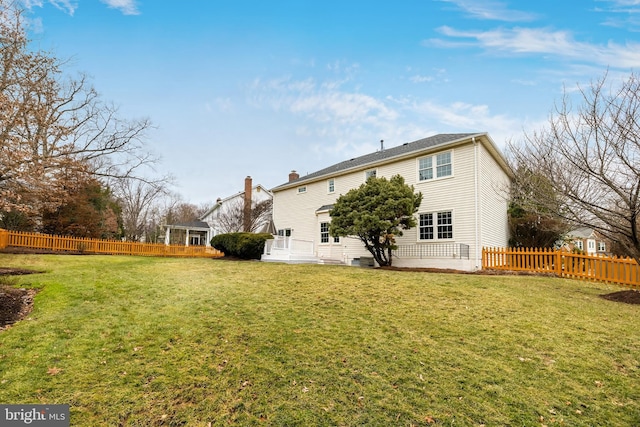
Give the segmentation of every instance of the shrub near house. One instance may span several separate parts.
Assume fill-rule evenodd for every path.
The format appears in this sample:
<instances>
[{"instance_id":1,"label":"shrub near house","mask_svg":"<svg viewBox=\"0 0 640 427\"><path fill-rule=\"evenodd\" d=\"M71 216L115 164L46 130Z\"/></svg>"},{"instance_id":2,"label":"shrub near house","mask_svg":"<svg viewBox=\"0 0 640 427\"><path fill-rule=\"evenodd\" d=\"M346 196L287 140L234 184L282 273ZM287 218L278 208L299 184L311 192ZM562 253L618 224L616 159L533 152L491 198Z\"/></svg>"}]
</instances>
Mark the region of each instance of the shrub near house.
<instances>
[{"instance_id":1,"label":"shrub near house","mask_svg":"<svg viewBox=\"0 0 640 427\"><path fill-rule=\"evenodd\" d=\"M211 246L223 252L226 256L230 256L245 259L260 259L263 252L266 239L272 238L272 235L268 233L260 233L258 234L246 232L239 232L216 235L211 240Z\"/></svg>"}]
</instances>

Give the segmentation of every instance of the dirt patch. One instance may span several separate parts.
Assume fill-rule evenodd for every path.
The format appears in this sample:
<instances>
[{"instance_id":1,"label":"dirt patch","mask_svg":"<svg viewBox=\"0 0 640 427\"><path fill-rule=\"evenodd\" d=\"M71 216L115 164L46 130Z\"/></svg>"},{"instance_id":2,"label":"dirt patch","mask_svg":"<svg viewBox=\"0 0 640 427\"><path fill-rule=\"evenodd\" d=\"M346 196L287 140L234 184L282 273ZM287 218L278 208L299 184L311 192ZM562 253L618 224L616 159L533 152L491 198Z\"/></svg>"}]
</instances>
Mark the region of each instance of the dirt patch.
<instances>
[{"instance_id":1,"label":"dirt patch","mask_svg":"<svg viewBox=\"0 0 640 427\"><path fill-rule=\"evenodd\" d=\"M33 300L37 290L31 289L18 289L4 286L0 286L0 331L4 330L11 326L14 323L25 318L31 311L33 307Z\"/></svg>"},{"instance_id":2,"label":"dirt patch","mask_svg":"<svg viewBox=\"0 0 640 427\"><path fill-rule=\"evenodd\" d=\"M0 331L7 329L14 323L25 318L31 311L33 307L33 299L37 291L33 289L20 289L4 284L0 283ZM23 275L37 273L37 271L15 268L0 267L0 277L5 276Z\"/></svg>"},{"instance_id":3,"label":"dirt patch","mask_svg":"<svg viewBox=\"0 0 640 427\"><path fill-rule=\"evenodd\" d=\"M632 290L623 290L625 291L620 291L608 294L601 295L602 298L612 301L625 303L630 304L640 304L640 291Z\"/></svg>"}]
</instances>

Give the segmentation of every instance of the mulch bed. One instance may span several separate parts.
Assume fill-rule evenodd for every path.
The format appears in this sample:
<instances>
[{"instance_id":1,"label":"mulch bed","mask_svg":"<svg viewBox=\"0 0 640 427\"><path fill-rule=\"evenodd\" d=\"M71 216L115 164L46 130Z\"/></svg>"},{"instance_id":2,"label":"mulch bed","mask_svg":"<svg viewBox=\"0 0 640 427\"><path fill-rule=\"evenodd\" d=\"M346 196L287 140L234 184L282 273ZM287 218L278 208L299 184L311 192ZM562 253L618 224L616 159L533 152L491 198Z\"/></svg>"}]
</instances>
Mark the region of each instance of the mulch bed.
<instances>
[{"instance_id":1,"label":"mulch bed","mask_svg":"<svg viewBox=\"0 0 640 427\"><path fill-rule=\"evenodd\" d=\"M602 298L612 301L625 303L630 304L640 304L640 291L632 290L623 290L625 291L620 291L608 294L601 295Z\"/></svg>"}]
</instances>

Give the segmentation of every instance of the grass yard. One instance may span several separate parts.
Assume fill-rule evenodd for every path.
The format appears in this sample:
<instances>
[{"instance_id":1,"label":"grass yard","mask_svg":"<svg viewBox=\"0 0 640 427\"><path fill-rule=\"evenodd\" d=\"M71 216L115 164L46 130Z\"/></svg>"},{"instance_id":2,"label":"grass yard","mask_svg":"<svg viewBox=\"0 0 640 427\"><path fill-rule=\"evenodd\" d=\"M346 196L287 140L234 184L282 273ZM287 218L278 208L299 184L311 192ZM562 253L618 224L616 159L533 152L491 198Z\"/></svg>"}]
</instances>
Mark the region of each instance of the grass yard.
<instances>
[{"instance_id":1,"label":"grass yard","mask_svg":"<svg viewBox=\"0 0 640 427\"><path fill-rule=\"evenodd\" d=\"M213 260L100 256L0 255L0 266L43 270L47 273L17 277L17 286L40 288L31 316L0 334L0 403L70 403L72 426L224 425L327 426L636 426L640 425L640 306L603 300L599 295L622 289L614 286L545 277L465 275L399 272L335 266L289 265Z\"/></svg>"}]
</instances>

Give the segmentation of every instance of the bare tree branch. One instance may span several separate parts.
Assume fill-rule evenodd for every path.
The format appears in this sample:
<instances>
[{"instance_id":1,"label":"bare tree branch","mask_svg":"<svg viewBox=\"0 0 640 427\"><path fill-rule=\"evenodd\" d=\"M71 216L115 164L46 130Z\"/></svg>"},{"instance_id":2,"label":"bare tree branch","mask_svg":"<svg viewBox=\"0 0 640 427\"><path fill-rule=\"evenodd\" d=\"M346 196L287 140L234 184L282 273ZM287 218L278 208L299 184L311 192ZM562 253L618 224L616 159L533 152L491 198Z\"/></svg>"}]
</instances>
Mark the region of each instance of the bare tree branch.
<instances>
[{"instance_id":1,"label":"bare tree branch","mask_svg":"<svg viewBox=\"0 0 640 427\"><path fill-rule=\"evenodd\" d=\"M527 200L530 207L551 212L577 226L584 226L596 230L613 242L618 242L627 254L640 262L640 236L638 232L640 217L640 80L637 74L632 74L617 87L610 85L607 74L586 88L579 87L579 103L575 108L571 102L571 95L566 91L561 103L550 118L548 127L526 136L521 143L512 143L509 147L517 177L514 187L522 200ZM552 187L552 192L546 192L529 181L533 175L546 177Z\"/></svg>"}]
</instances>

